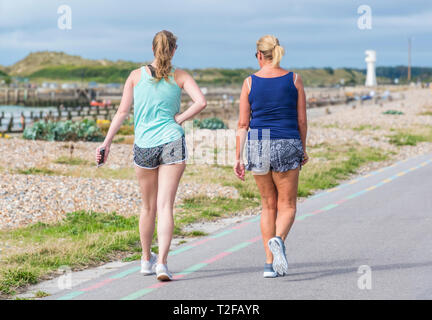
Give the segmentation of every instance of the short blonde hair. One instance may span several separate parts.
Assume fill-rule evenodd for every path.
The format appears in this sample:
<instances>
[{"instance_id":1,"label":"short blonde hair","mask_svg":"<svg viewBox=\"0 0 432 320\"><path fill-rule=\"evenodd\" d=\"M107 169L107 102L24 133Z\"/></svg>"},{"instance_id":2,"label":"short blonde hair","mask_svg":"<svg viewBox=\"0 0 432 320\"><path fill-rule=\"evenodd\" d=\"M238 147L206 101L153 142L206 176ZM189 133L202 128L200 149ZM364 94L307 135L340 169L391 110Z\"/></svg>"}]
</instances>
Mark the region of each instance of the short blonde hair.
<instances>
[{"instance_id":1,"label":"short blonde hair","mask_svg":"<svg viewBox=\"0 0 432 320\"><path fill-rule=\"evenodd\" d=\"M284 47L280 46L279 41L275 36L271 35L266 35L262 37L257 41L257 50L261 52L266 60L272 61L273 66L279 66L281 60L285 52Z\"/></svg>"}]
</instances>

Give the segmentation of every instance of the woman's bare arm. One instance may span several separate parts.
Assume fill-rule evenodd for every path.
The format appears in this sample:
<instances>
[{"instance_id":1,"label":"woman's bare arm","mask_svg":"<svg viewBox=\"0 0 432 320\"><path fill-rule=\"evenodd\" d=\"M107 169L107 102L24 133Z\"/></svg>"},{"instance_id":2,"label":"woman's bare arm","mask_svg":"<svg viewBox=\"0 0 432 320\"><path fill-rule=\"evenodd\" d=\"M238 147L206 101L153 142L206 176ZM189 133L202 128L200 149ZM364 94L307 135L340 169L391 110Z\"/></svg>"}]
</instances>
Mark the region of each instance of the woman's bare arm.
<instances>
[{"instance_id":1,"label":"woman's bare arm","mask_svg":"<svg viewBox=\"0 0 432 320\"><path fill-rule=\"evenodd\" d=\"M205 98L199 87L196 83L192 76L185 71L180 69L176 69L175 74L175 79L177 83L181 88L185 90L192 100L193 104L186 110L182 113L177 114L175 117L176 123L182 124L183 122L192 118L206 107L207 103Z\"/></svg>"},{"instance_id":2,"label":"woman's bare arm","mask_svg":"<svg viewBox=\"0 0 432 320\"><path fill-rule=\"evenodd\" d=\"M133 90L134 86L140 78L141 73L139 69L132 71L125 83L123 91L123 94L120 105L115 115L112 120L111 124L103 143L96 150L96 163L98 163L101 159L100 151L103 147L105 150L104 160L101 162L106 163L110 150L110 146L115 135L118 131L121 126L128 115L133 101Z\"/></svg>"},{"instance_id":3,"label":"woman's bare arm","mask_svg":"<svg viewBox=\"0 0 432 320\"><path fill-rule=\"evenodd\" d=\"M128 117L131 106L133 102L133 89L137 79L137 76L139 80L140 73L139 69L131 72L131 73L126 81L124 86L122 99L118 109L115 115L112 120L110 127L105 138L104 144L111 144L113 139L115 135L118 131L126 118Z\"/></svg>"},{"instance_id":4,"label":"woman's bare arm","mask_svg":"<svg viewBox=\"0 0 432 320\"><path fill-rule=\"evenodd\" d=\"M306 146L307 132L307 122L306 101L306 97L304 89L304 87L301 76L298 73L296 83L295 85L298 91L298 100L297 104L298 120L299 131L302 143L302 144L306 159L307 160Z\"/></svg>"},{"instance_id":5,"label":"woman's bare arm","mask_svg":"<svg viewBox=\"0 0 432 320\"><path fill-rule=\"evenodd\" d=\"M234 171L237 176L242 180L244 180L245 170L244 165L243 152L249 127L250 121L250 105L248 96L249 94L249 87L247 83L247 79L246 78L243 84L241 93L240 98L239 113L239 117L237 133L236 138L236 162L234 167Z\"/></svg>"},{"instance_id":6,"label":"woman's bare arm","mask_svg":"<svg viewBox=\"0 0 432 320\"><path fill-rule=\"evenodd\" d=\"M236 161L243 162L243 151L248 129L249 129L250 119L250 107L249 100L248 96L249 90L247 83L247 79L246 78L243 84L241 93L240 97L239 112L239 117L237 133L236 150Z\"/></svg>"}]
</instances>

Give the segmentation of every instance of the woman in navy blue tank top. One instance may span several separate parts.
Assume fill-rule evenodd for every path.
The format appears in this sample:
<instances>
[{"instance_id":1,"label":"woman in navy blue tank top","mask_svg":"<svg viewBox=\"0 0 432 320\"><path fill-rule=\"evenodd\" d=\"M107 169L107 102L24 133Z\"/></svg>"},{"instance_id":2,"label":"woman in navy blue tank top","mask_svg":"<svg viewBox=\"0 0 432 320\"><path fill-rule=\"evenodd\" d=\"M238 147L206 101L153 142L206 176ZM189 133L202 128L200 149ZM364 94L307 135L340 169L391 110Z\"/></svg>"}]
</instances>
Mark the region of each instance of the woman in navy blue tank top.
<instances>
[{"instance_id":1,"label":"woman in navy blue tank top","mask_svg":"<svg viewBox=\"0 0 432 320\"><path fill-rule=\"evenodd\" d=\"M252 171L262 198L261 230L266 254L266 261L264 267L264 277L273 277L286 275L288 271L288 264L285 251L285 240L295 219L299 172L308 159L306 151L307 120L306 115L306 99L301 77L297 74L284 69L279 66L284 51L276 37L268 35L258 39L256 57L260 66L260 70L246 79L243 84L240 100L240 107L236 151L236 163L234 167L234 173L243 181L246 170ZM243 151L246 143L247 149L247 166L243 162Z\"/></svg>"}]
</instances>

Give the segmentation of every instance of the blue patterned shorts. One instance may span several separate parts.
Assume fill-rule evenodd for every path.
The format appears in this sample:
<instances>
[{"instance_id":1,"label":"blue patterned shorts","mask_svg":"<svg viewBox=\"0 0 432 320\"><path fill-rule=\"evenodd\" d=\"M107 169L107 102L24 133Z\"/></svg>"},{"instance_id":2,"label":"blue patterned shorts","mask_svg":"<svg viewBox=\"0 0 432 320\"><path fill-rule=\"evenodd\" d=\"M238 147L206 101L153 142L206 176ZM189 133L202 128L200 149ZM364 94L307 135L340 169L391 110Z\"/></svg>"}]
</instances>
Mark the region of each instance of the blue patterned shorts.
<instances>
[{"instance_id":1,"label":"blue patterned shorts","mask_svg":"<svg viewBox=\"0 0 432 320\"><path fill-rule=\"evenodd\" d=\"M184 135L183 137L177 140L154 147L148 148L142 148L134 144L133 150L134 154L134 164L142 168L150 169L154 169L162 165L179 163L187 160L187 149Z\"/></svg>"},{"instance_id":2,"label":"blue patterned shorts","mask_svg":"<svg viewBox=\"0 0 432 320\"><path fill-rule=\"evenodd\" d=\"M301 163L303 159L304 155L301 139L295 138L291 139L256 140L251 139L247 141L247 164L244 169L258 173L265 173L269 171L283 172L294 169L298 167L302 167Z\"/></svg>"}]
</instances>

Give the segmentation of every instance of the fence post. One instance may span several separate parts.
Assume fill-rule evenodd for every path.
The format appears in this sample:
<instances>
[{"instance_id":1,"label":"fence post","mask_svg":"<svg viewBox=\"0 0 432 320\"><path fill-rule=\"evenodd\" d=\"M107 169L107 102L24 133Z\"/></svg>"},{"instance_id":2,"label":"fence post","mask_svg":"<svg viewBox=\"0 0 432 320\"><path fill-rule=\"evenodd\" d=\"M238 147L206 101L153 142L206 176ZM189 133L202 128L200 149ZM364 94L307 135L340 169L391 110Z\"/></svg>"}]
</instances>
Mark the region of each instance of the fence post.
<instances>
[{"instance_id":1,"label":"fence post","mask_svg":"<svg viewBox=\"0 0 432 320\"><path fill-rule=\"evenodd\" d=\"M7 132L12 132L13 122L13 116L11 113L11 117L7 128Z\"/></svg>"}]
</instances>

